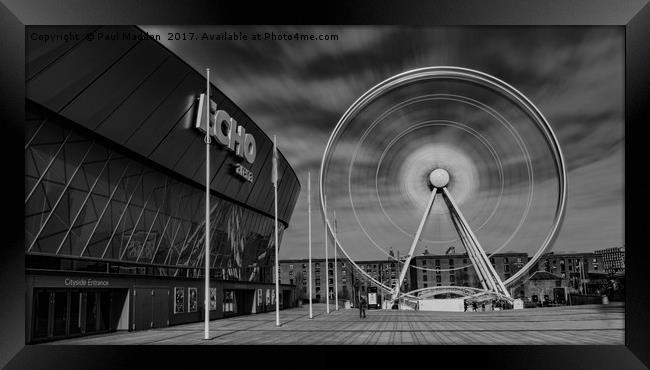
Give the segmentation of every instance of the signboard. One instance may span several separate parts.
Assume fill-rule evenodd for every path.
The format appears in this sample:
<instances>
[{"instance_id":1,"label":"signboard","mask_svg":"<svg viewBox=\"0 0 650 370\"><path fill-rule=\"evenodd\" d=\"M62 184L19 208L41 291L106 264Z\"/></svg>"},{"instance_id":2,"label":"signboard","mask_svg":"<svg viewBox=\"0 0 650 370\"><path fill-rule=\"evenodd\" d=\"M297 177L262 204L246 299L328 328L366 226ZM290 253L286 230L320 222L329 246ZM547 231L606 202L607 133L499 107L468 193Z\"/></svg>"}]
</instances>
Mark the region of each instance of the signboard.
<instances>
[{"instance_id":1,"label":"signboard","mask_svg":"<svg viewBox=\"0 0 650 370\"><path fill-rule=\"evenodd\" d=\"M377 287L371 286L372 287L368 287L368 292L367 296L368 300L368 308L371 309L378 309L379 307L377 299Z\"/></svg>"},{"instance_id":2,"label":"signboard","mask_svg":"<svg viewBox=\"0 0 650 370\"><path fill-rule=\"evenodd\" d=\"M236 164L235 167L235 173L242 178L247 181L252 183L253 181L253 173L249 170L240 164Z\"/></svg>"},{"instance_id":3,"label":"signboard","mask_svg":"<svg viewBox=\"0 0 650 370\"><path fill-rule=\"evenodd\" d=\"M107 287L111 285L108 280L97 279L89 278L65 278L64 283L65 286L78 287L94 287L92 288L101 287Z\"/></svg>"},{"instance_id":4,"label":"signboard","mask_svg":"<svg viewBox=\"0 0 650 370\"><path fill-rule=\"evenodd\" d=\"M230 116L229 113L223 110L218 110L215 102L210 100L210 126L206 125L205 103L206 98L205 94L200 94L196 118L195 127L204 133L208 133L209 136L215 139L217 143L229 150L234 152L236 156L244 159L250 164L254 163L256 155L256 144L255 139L252 135L247 133L244 127L237 124L237 121Z\"/></svg>"}]
</instances>

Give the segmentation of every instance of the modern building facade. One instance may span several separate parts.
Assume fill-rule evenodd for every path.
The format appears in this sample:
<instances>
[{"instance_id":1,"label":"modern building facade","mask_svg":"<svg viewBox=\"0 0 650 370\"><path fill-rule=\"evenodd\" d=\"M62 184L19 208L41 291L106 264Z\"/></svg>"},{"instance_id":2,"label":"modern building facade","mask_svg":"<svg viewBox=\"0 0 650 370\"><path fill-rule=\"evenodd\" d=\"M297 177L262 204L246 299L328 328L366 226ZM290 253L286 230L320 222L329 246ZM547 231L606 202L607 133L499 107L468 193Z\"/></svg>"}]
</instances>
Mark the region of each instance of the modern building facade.
<instances>
[{"instance_id":1,"label":"modern building facade","mask_svg":"<svg viewBox=\"0 0 650 370\"><path fill-rule=\"evenodd\" d=\"M205 77L136 27L27 27L26 34L25 211L26 296L26 342L36 342L116 330L138 330L203 320L204 305L205 163ZM271 181L272 141L242 110L216 87L211 85L210 127L214 127L210 163L210 312L211 319L274 309L275 300L273 276L274 257L273 186ZM280 152L278 163L278 202L280 233L287 228L301 187L293 170ZM282 285L280 294L283 307L296 303L294 286ZM37 34L66 33L72 37L47 42L31 36Z\"/></svg>"}]
</instances>

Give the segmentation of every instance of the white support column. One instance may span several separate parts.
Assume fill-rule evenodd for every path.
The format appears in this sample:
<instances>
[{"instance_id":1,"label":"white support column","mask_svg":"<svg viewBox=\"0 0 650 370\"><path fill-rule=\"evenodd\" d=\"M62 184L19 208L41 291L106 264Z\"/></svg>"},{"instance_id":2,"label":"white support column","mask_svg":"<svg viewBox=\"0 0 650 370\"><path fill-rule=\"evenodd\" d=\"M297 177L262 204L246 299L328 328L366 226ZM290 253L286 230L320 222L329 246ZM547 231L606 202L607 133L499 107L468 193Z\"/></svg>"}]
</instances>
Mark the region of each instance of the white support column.
<instances>
[{"instance_id":1,"label":"white support column","mask_svg":"<svg viewBox=\"0 0 650 370\"><path fill-rule=\"evenodd\" d=\"M329 315L330 312L329 299L329 272L328 246L328 233L327 216L326 212L327 208L327 200L325 196L324 200L325 208L324 222L325 228L325 266L325 271L326 275L325 279L326 287L326 311Z\"/></svg>"},{"instance_id":2,"label":"white support column","mask_svg":"<svg viewBox=\"0 0 650 370\"><path fill-rule=\"evenodd\" d=\"M334 211L335 234L334 235L334 282L335 288L334 286L335 300L335 310L337 311L339 310L338 293L338 285L337 272L338 268L337 255L337 225L336 212Z\"/></svg>"},{"instance_id":3,"label":"white support column","mask_svg":"<svg viewBox=\"0 0 650 370\"><path fill-rule=\"evenodd\" d=\"M464 234L464 237L467 241L469 250L471 250L478 264L476 269L479 270L483 276L487 285L487 289L492 291L499 292L499 287L489 269L490 262L486 255L484 259L481 250L483 250L478 248L474 242L474 239L469 235L468 230L469 227L465 225L458 215L455 211L453 211L456 216L459 223L460 228Z\"/></svg>"},{"instance_id":4,"label":"white support column","mask_svg":"<svg viewBox=\"0 0 650 370\"><path fill-rule=\"evenodd\" d=\"M486 266L486 270L492 275L488 276L488 280L494 287L496 292L504 295L507 297L511 297L508 291L493 267L484 251L463 215L458 208L446 187L443 187L444 194L449 201L453 208L453 210L459 218L461 226L466 232L472 243L478 252L479 260L483 262Z\"/></svg>"},{"instance_id":5,"label":"white support column","mask_svg":"<svg viewBox=\"0 0 650 370\"><path fill-rule=\"evenodd\" d=\"M204 293L204 339L209 340L209 290L210 292L209 283L210 276L209 272L210 228L210 142L211 144L210 133L210 81L209 68L206 68L206 134L205 138L206 150L206 168L205 175L206 187L205 210L205 279L204 284L205 288Z\"/></svg>"},{"instance_id":6,"label":"white support column","mask_svg":"<svg viewBox=\"0 0 650 370\"><path fill-rule=\"evenodd\" d=\"M308 265L309 271L308 275L309 283L309 290L308 294L309 300L309 318L311 319L313 318L312 291L312 240L311 217L311 181L310 172L308 172L308 230L309 240L308 244L309 256L309 261Z\"/></svg>"},{"instance_id":7,"label":"white support column","mask_svg":"<svg viewBox=\"0 0 650 370\"><path fill-rule=\"evenodd\" d=\"M275 214L274 218L275 230L275 274L276 278L275 285L275 292L276 314L276 326L280 326L279 307L279 273L280 275L279 266L278 226L278 197L277 193L278 183L279 179L278 178L277 147L276 136L274 135L274 180L274 206Z\"/></svg>"},{"instance_id":8,"label":"white support column","mask_svg":"<svg viewBox=\"0 0 650 370\"><path fill-rule=\"evenodd\" d=\"M409 268L410 261L413 255L416 246L419 240L425 224L428 217L434 201L438 189L434 187L429 198L423 217L422 217L414 238L405 261L402 267L391 301L391 306L398 297L400 292L401 286ZM397 264L399 267L399 259Z\"/></svg>"},{"instance_id":9,"label":"white support column","mask_svg":"<svg viewBox=\"0 0 650 370\"><path fill-rule=\"evenodd\" d=\"M492 288L487 286L487 274L479 260L477 254L477 252L471 243L464 230L460 225L460 221L457 215L450 209L450 215L455 228L456 228L457 232L461 238L462 243L466 250L479 279L479 281L483 289L487 290Z\"/></svg>"}]
</instances>

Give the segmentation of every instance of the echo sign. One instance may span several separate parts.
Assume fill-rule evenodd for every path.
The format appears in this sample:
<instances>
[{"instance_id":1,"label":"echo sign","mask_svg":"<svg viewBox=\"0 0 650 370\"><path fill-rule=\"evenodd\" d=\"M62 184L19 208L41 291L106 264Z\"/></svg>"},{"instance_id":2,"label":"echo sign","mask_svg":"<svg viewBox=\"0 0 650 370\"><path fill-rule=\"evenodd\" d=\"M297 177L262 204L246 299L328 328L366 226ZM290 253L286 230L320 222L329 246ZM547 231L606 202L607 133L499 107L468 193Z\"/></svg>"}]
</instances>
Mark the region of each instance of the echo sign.
<instances>
[{"instance_id":1,"label":"echo sign","mask_svg":"<svg viewBox=\"0 0 650 370\"><path fill-rule=\"evenodd\" d=\"M236 121L225 110L217 110L217 106L214 101L210 100L210 112L209 117L210 123L209 128L206 122L206 115L205 113L206 95L201 93L199 100L198 109L196 117L195 127L202 132L206 132L220 144L229 150L234 152L236 156L246 159L247 162L252 164L256 156L256 143L254 138L251 134L247 134L244 127L238 125Z\"/></svg>"}]
</instances>

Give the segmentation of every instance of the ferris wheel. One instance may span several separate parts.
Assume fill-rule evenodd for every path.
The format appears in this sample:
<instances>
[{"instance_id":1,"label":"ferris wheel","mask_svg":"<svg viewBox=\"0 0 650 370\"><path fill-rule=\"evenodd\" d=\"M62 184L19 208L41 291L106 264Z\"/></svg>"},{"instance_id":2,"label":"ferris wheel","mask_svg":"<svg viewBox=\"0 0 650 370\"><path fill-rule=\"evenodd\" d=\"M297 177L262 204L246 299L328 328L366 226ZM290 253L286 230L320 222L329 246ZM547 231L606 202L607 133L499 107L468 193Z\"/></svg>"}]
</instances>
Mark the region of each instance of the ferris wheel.
<instances>
[{"instance_id":1,"label":"ferris wheel","mask_svg":"<svg viewBox=\"0 0 650 370\"><path fill-rule=\"evenodd\" d=\"M475 295L484 292L511 300L509 287L519 281L553 243L558 234L565 213L567 197L567 175L564 159L556 136L540 110L518 90L500 79L482 72L460 67L441 66L411 70L391 77L374 86L355 101L340 118L329 139L322 159L320 171L320 201L327 232L334 238L335 245L365 278L391 295L391 302L403 297L417 298L422 291L455 291L462 295ZM471 267L475 277L473 287L439 283L429 287L410 290L403 285L409 269L435 271L437 275L466 273ZM451 246L462 246L467 258L460 264L431 267L412 264L411 259L426 247L442 255ZM400 269L392 284L374 277L359 267L354 261L371 258L393 260ZM516 271L497 271L491 260L492 255L507 252L528 256ZM338 214L336 232L333 226L333 214ZM402 253L402 258L393 256L393 248Z\"/></svg>"}]
</instances>

